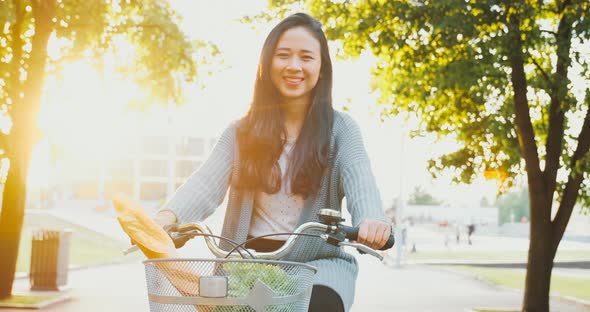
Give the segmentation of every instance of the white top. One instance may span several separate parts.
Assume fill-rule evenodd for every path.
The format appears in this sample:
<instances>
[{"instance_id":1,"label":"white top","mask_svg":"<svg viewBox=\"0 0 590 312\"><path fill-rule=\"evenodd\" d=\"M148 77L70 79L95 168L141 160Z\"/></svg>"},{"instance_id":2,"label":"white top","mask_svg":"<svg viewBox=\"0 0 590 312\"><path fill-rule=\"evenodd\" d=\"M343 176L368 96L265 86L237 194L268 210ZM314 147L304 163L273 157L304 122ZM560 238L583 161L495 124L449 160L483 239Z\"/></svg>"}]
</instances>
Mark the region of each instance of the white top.
<instances>
[{"instance_id":1,"label":"white top","mask_svg":"<svg viewBox=\"0 0 590 312\"><path fill-rule=\"evenodd\" d=\"M288 140L285 144L281 155L278 161L282 177L280 190L274 194L268 194L262 191L254 193L254 207L249 232L249 236L257 236L282 232L292 232L296 227L304 205L304 199L299 195L291 194L291 183L290 179L287 175L288 163L294 144L294 140ZM264 239L285 240L290 236L271 236Z\"/></svg>"}]
</instances>

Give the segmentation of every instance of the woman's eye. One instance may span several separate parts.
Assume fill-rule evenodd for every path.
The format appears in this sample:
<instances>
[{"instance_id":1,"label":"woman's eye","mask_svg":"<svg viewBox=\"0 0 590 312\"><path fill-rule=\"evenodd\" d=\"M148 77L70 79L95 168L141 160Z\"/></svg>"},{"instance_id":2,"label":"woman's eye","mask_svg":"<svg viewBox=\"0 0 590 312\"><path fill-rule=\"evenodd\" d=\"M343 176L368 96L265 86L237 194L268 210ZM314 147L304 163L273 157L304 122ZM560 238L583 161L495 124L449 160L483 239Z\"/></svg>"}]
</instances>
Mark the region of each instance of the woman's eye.
<instances>
[{"instance_id":1,"label":"woman's eye","mask_svg":"<svg viewBox=\"0 0 590 312\"><path fill-rule=\"evenodd\" d=\"M289 55L285 53L280 53L276 55L278 58L285 59L289 57Z\"/></svg>"},{"instance_id":2,"label":"woman's eye","mask_svg":"<svg viewBox=\"0 0 590 312\"><path fill-rule=\"evenodd\" d=\"M309 61L307 60L311 60L315 59L311 56L307 55L305 56L303 56L303 60Z\"/></svg>"}]
</instances>

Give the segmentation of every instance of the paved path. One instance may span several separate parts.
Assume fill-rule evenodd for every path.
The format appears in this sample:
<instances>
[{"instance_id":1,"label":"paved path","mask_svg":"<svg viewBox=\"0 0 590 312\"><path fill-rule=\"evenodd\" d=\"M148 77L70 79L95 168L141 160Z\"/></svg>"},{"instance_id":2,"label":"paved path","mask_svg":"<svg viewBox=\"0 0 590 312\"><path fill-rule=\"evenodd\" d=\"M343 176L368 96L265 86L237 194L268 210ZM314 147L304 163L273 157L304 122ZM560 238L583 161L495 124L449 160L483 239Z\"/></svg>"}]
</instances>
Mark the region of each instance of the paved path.
<instances>
[{"instance_id":1,"label":"paved path","mask_svg":"<svg viewBox=\"0 0 590 312\"><path fill-rule=\"evenodd\" d=\"M110 265L89 269L70 271L68 279L68 285L70 290L63 292L71 297L70 300L52 305L43 309L42 311L51 312L87 312L150 311L148 306L143 267L142 263L130 263L128 264ZM25 290L28 285L28 280L24 279L16 280L16 291ZM23 310L14 309L0 310L1 312L22 312Z\"/></svg>"},{"instance_id":2,"label":"paved path","mask_svg":"<svg viewBox=\"0 0 590 312\"><path fill-rule=\"evenodd\" d=\"M357 285L356 299L351 312L388 312L392 311L423 312L452 312L470 311L474 307L512 308L516 310L520 307L522 296L520 292L499 288L465 275L439 269L435 267L416 265L409 265L398 268L382 263L367 256L359 256L360 273ZM89 312L148 311L143 265L138 262L123 264L111 265L89 269L70 271L69 280L71 300L42 309L48 312ZM579 312L590 311L590 307L551 298L551 312ZM15 289L23 291L28 288L28 280L21 279L16 282ZM17 309L6 309L1 312L23 312Z\"/></svg>"},{"instance_id":3,"label":"paved path","mask_svg":"<svg viewBox=\"0 0 590 312\"><path fill-rule=\"evenodd\" d=\"M419 265L407 265L400 268L394 267L392 263L384 265L375 260L364 256L359 258L360 262L360 271L357 286L357 298L353 307L352 312L370 311L375 312L401 311L442 312L453 312L470 311L474 308L488 307L490 308L519 310L522 302L522 292L498 287L476 279L469 275L455 272L436 267ZM590 306L581 305L553 297L550 303L552 312L579 312L590 311Z\"/></svg>"},{"instance_id":4,"label":"paved path","mask_svg":"<svg viewBox=\"0 0 590 312\"><path fill-rule=\"evenodd\" d=\"M414 264L408 264L399 268L393 266L393 259L388 258L385 265L366 255L358 257L360 264L360 273L357 286L355 303L351 312L379 312L402 311L412 312L445 311L454 312L469 311L477 307L504 308L519 309L522 301L522 292L500 288L478 280L466 274L453 272L439 267ZM139 261L132 263L105 266L82 270L70 271L69 282L71 300L43 309L48 312L149 311L148 306L143 265ZM117 239L126 240L113 215L109 213L98 215L89 211L79 210L75 213L70 210L56 210L51 213L79 224L86 224L91 228ZM474 237L474 246L464 244L453 246L453 249L482 249L491 250L498 249L521 250L526 247L526 240L510 238L489 237L483 236ZM436 250L444 248L444 244L435 240L437 236L426 229L416 228L413 233L419 242L422 249ZM551 312L579 312L590 311L590 306L552 298L551 305ZM182 257L206 257L209 253L202 242L191 242L180 251ZM589 245L575 242L561 242L564 249L587 249ZM15 283L15 291L27 291L29 280L21 279ZM216 213L211 217L213 230L218 232L222 213ZM7 309L0 312L22 312L22 310L13 310ZM580 272L567 271L578 276ZM580 270L586 277L587 270Z\"/></svg>"}]
</instances>

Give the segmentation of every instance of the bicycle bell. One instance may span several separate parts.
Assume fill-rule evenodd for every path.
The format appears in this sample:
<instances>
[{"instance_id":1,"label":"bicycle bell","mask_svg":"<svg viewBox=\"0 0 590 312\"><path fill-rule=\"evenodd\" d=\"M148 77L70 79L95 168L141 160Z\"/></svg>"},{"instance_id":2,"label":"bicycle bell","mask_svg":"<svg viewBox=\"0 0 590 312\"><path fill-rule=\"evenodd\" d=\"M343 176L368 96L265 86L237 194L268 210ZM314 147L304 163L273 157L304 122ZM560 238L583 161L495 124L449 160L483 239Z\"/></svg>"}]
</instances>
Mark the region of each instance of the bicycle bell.
<instances>
[{"instance_id":1,"label":"bicycle bell","mask_svg":"<svg viewBox=\"0 0 590 312\"><path fill-rule=\"evenodd\" d=\"M333 209L324 208L326 209L320 209L318 216L322 223L328 224L331 225L335 225L341 222L345 221L341 216L341 212Z\"/></svg>"}]
</instances>

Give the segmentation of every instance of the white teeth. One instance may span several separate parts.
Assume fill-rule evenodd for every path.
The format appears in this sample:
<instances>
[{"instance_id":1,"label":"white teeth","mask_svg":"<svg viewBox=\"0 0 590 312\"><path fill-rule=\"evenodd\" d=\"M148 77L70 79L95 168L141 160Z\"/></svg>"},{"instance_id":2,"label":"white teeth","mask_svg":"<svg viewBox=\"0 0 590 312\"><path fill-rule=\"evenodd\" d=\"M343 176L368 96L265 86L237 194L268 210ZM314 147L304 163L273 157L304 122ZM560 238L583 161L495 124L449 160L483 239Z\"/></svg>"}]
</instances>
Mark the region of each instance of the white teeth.
<instances>
[{"instance_id":1,"label":"white teeth","mask_svg":"<svg viewBox=\"0 0 590 312\"><path fill-rule=\"evenodd\" d=\"M296 83L302 81L302 79L300 78L284 78L286 81Z\"/></svg>"}]
</instances>

